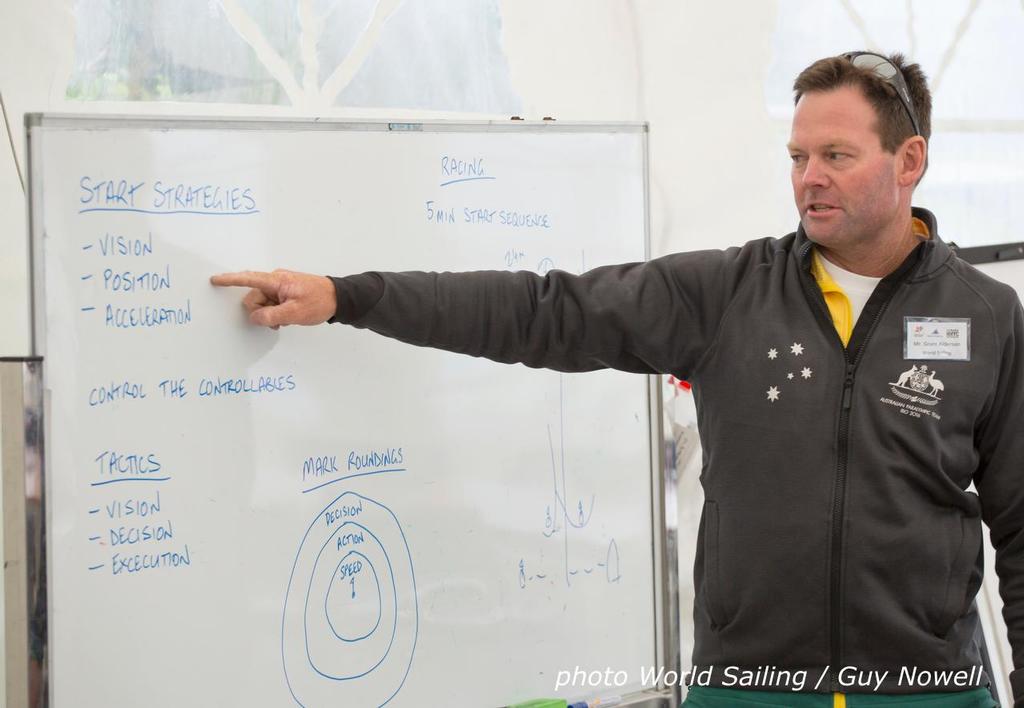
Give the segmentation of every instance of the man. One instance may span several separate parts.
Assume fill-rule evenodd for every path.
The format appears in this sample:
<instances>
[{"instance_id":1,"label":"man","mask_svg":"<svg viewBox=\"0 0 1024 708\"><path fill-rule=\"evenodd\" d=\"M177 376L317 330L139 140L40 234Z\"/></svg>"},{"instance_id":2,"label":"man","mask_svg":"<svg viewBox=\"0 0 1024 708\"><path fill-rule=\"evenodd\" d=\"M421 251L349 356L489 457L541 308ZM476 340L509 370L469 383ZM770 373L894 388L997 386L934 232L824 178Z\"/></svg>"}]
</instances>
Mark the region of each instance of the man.
<instances>
[{"instance_id":1,"label":"man","mask_svg":"<svg viewBox=\"0 0 1024 708\"><path fill-rule=\"evenodd\" d=\"M758 706L912 705L917 708L993 706L977 645L978 619L974 598L983 576L982 519L990 526L1016 670L1011 676L1018 708L1024 705L1024 318L1016 293L960 261L939 237L933 214L911 206L912 192L926 170L931 101L922 70L901 57L855 52L815 62L799 75L789 152L800 229L782 238L757 240L729 250L674 254L645 263L602 267L578 276L556 271L542 277L528 273L372 273L334 279L282 271L215 275L213 284L252 287L244 302L253 323L269 326L345 322L419 345L571 372L606 367L646 373L670 373L693 383L704 450L704 506L695 559L694 667L710 670L710 687L691 688L686 706Z\"/></svg>"}]
</instances>

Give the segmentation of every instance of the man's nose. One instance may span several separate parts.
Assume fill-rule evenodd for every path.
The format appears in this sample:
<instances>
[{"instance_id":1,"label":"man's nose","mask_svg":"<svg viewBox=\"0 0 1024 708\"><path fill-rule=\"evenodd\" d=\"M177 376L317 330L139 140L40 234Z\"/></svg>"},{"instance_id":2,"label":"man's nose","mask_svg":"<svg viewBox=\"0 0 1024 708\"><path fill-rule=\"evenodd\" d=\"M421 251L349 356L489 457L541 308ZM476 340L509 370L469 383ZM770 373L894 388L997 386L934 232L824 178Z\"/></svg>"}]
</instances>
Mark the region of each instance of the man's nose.
<instances>
[{"instance_id":1,"label":"man's nose","mask_svg":"<svg viewBox=\"0 0 1024 708\"><path fill-rule=\"evenodd\" d=\"M802 181L805 186L827 186L830 182L830 177L827 167L819 157L808 157L802 177Z\"/></svg>"}]
</instances>

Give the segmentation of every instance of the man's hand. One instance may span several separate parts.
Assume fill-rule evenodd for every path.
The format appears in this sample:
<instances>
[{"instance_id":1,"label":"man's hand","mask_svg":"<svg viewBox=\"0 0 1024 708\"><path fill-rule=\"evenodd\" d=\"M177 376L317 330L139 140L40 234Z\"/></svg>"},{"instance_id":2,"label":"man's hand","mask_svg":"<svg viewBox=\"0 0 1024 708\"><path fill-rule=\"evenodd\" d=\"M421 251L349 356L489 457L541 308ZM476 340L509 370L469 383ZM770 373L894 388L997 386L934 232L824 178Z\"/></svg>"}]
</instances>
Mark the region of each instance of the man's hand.
<instances>
[{"instance_id":1,"label":"man's hand","mask_svg":"<svg viewBox=\"0 0 1024 708\"><path fill-rule=\"evenodd\" d=\"M212 284L218 286L239 286L252 288L243 299L243 305L249 313L251 323L276 329L283 325L318 325L333 317L336 311L336 294L333 282L327 277L285 270L276 270L271 273L248 271L215 275L209 279Z\"/></svg>"}]
</instances>

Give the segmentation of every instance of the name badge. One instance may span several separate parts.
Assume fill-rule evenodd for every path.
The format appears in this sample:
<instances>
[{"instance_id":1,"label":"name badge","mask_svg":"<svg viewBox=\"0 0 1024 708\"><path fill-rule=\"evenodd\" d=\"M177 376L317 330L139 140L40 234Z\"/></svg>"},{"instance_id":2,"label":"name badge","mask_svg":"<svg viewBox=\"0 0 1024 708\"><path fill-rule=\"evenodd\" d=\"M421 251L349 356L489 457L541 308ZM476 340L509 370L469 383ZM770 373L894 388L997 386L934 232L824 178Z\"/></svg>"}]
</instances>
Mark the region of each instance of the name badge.
<instances>
[{"instance_id":1,"label":"name badge","mask_svg":"<svg viewBox=\"0 0 1024 708\"><path fill-rule=\"evenodd\" d=\"M931 360L970 361L970 318L913 317L908 316L904 318L904 360Z\"/></svg>"}]
</instances>

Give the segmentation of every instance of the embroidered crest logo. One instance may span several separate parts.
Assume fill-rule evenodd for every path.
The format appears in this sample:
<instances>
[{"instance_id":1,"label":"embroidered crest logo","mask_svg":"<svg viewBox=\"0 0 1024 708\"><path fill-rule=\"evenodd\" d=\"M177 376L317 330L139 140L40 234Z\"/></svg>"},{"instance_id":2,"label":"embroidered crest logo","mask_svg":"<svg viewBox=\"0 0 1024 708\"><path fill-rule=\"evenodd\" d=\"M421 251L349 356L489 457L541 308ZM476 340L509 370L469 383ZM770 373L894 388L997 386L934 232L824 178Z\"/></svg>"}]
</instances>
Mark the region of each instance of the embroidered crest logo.
<instances>
[{"instance_id":1,"label":"embroidered crest logo","mask_svg":"<svg viewBox=\"0 0 1024 708\"><path fill-rule=\"evenodd\" d=\"M902 372L896 382L889 382L893 394L903 400L916 404L935 406L941 399L938 394L944 390L943 382L935 377L936 370L929 371L926 363L919 366L913 365L909 370Z\"/></svg>"}]
</instances>

